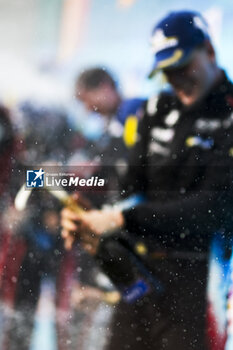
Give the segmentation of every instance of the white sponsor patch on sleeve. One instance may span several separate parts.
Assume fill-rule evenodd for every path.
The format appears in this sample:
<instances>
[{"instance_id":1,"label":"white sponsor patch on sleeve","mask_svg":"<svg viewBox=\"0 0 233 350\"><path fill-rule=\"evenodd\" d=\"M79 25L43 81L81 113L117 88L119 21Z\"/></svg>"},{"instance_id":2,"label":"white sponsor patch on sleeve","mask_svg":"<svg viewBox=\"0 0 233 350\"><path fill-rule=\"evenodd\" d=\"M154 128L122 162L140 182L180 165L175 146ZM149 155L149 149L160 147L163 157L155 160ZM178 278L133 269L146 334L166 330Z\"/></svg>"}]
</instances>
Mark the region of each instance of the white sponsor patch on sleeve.
<instances>
[{"instance_id":1,"label":"white sponsor patch on sleeve","mask_svg":"<svg viewBox=\"0 0 233 350\"><path fill-rule=\"evenodd\" d=\"M174 133L174 129L167 129L156 127L154 127L151 131L151 136L156 140L163 142L171 142L174 137L175 131Z\"/></svg>"},{"instance_id":2,"label":"white sponsor patch on sleeve","mask_svg":"<svg viewBox=\"0 0 233 350\"><path fill-rule=\"evenodd\" d=\"M166 125L171 127L175 125L178 121L180 117L180 112L177 110L172 110L165 118L165 123Z\"/></svg>"},{"instance_id":3,"label":"white sponsor patch on sleeve","mask_svg":"<svg viewBox=\"0 0 233 350\"><path fill-rule=\"evenodd\" d=\"M157 111L157 108L158 96L154 96L152 97L148 100L146 109L149 116L153 116Z\"/></svg>"}]
</instances>

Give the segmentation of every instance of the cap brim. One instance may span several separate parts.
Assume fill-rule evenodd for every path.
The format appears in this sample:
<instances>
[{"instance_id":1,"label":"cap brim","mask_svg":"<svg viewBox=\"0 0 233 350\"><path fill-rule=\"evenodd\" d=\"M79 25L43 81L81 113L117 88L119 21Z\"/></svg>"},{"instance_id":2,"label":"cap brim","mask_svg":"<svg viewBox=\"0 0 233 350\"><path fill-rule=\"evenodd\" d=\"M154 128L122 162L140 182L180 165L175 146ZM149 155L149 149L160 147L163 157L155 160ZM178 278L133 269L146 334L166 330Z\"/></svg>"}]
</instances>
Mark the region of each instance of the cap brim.
<instances>
[{"instance_id":1,"label":"cap brim","mask_svg":"<svg viewBox=\"0 0 233 350\"><path fill-rule=\"evenodd\" d=\"M153 78L157 72L158 72L164 69L171 69L182 66L182 65L186 64L189 60L193 49L186 49L185 51L181 49L177 48L178 49L168 50L164 51L166 52L161 52L155 60L155 62L152 70L148 76L148 78Z\"/></svg>"}]
</instances>

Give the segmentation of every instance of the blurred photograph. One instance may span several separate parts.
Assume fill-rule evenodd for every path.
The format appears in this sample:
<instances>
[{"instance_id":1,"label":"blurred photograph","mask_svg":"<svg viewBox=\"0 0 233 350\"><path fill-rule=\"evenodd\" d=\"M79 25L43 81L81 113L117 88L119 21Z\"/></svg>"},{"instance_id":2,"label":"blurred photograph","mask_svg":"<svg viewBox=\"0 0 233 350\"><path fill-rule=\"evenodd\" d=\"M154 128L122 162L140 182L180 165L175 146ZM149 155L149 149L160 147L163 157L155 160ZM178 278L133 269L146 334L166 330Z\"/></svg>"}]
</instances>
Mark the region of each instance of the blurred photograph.
<instances>
[{"instance_id":1,"label":"blurred photograph","mask_svg":"<svg viewBox=\"0 0 233 350\"><path fill-rule=\"evenodd\" d=\"M221 2L150 0L0 0L0 215L0 350L229 350L233 349L233 107L232 25L233 3L227 0Z\"/></svg>"}]
</instances>

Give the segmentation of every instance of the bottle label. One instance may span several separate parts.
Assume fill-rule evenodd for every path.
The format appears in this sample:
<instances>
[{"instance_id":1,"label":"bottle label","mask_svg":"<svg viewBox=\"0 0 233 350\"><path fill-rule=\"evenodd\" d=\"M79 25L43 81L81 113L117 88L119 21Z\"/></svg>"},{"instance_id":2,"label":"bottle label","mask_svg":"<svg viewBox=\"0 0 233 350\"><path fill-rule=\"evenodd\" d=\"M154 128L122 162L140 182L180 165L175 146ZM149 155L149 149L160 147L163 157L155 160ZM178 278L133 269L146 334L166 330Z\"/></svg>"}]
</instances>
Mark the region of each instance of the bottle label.
<instances>
[{"instance_id":1,"label":"bottle label","mask_svg":"<svg viewBox=\"0 0 233 350\"><path fill-rule=\"evenodd\" d=\"M138 280L138 281L123 291L122 298L125 302L129 303L132 303L141 298L149 291L149 285L143 280Z\"/></svg>"}]
</instances>

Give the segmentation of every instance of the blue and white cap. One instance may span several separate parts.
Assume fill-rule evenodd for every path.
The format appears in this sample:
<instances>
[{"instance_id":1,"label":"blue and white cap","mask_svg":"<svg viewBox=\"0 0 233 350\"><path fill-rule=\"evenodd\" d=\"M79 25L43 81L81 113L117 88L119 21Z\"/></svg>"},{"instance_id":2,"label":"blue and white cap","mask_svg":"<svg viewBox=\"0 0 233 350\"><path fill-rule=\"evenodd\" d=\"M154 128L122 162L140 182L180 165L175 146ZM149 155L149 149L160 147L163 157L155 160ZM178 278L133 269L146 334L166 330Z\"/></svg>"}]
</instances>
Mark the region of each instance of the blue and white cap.
<instances>
[{"instance_id":1,"label":"blue and white cap","mask_svg":"<svg viewBox=\"0 0 233 350\"><path fill-rule=\"evenodd\" d=\"M152 33L151 43L153 52L155 56L155 61L149 77L153 77L158 70L179 67L186 63L189 59L192 53L196 47L202 44L205 40L209 40L210 38L208 31L208 25L204 18L198 12L188 11L178 11L176 12L171 12L156 25Z\"/></svg>"}]
</instances>

